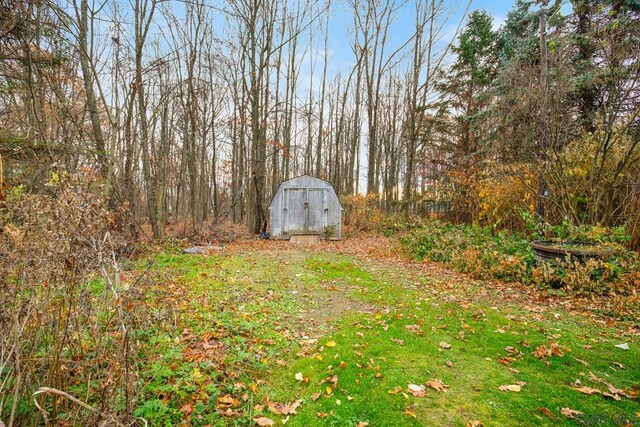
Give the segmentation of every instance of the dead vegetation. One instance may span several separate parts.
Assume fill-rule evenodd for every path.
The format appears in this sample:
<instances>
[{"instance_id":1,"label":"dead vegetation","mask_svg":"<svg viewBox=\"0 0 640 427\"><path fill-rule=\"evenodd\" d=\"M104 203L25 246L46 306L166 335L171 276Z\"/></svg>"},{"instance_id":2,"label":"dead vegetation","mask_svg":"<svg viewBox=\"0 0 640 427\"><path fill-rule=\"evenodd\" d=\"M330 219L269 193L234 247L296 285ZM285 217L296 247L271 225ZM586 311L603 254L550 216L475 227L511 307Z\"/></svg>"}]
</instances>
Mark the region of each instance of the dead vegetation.
<instances>
[{"instance_id":1,"label":"dead vegetation","mask_svg":"<svg viewBox=\"0 0 640 427\"><path fill-rule=\"evenodd\" d=\"M56 420L62 413L69 424L96 425L118 425L130 418L137 380L135 342L132 338L136 324L136 295L123 283L118 260L131 249L120 236L123 225L118 212L108 210L106 201L74 179L63 178L50 181L45 194L28 194L12 190L0 212L0 328L3 332L0 336L0 418L10 427ZM125 408L116 416L110 412L118 406ZM32 398L39 411L25 405Z\"/></svg>"}]
</instances>

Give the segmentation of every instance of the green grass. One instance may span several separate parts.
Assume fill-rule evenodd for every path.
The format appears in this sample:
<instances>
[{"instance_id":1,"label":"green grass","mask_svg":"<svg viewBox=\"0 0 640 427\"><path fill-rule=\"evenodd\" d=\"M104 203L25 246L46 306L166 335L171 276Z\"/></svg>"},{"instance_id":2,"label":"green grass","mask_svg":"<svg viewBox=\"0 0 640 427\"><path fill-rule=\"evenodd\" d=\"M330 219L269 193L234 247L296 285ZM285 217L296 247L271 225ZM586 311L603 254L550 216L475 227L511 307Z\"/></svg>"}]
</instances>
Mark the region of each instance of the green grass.
<instances>
[{"instance_id":1,"label":"green grass","mask_svg":"<svg viewBox=\"0 0 640 427\"><path fill-rule=\"evenodd\" d=\"M288 416L288 426L336 425L347 426L367 422L372 426L444 425L465 426L468 421L481 420L484 425L575 425L576 420L567 420L559 411L567 407L593 415L625 416L638 424L639 400L615 400L598 395L588 396L570 388L578 378L584 385L605 390L606 386L589 380L589 371L622 390L640 385L640 350L629 324L608 325L564 308L510 301L499 292L485 292L483 283L462 277L452 278L440 272L388 262L359 261L350 256L301 250L287 251L232 253L208 257L166 254L157 255L154 268L166 274L171 285L148 290L149 315L158 317L157 326L140 337L144 393L136 413L156 425L177 425L186 417L192 425L251 425L253 417L267 416L280 425L287 417L270 413L267 402L289 403L304 399L296 414ZM196 362L185 356L185 348L209 336L219 350ZM426 397L409 396L406 385L423 383L436 378L450 386L445 394L428 388ZM531 355L536 348L554 341L565 347L564 357L552 356L546 363ZM231 417L222 415L217 398L228 395L238 399ZM509 367L497 362L511 345L522 352ZM498 391L498 386L526 382L520 393ZM323 380L335 375L339 381L329 395ZM629 352L615 348L615 343L630 342ZM551 420L537 409L546 407L556 419ZM452 345L447 351L438 347L442 340ZM305 380L300 382L294 377L301 372ZM312 396L320 391L321 395L314 403ZM397 386L403 391L391 394Z\"/></svg>"}]
</instances>

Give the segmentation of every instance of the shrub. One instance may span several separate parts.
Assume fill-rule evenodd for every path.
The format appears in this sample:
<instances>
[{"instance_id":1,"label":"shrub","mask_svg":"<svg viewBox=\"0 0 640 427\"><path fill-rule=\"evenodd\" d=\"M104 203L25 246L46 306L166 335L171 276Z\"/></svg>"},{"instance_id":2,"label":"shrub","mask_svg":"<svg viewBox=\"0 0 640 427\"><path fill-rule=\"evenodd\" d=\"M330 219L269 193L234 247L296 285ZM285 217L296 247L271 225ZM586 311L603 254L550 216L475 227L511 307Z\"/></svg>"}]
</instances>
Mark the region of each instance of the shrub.
<instances>
[{"instance_id":1,"label":"shrub","mask_svg":"<svg viewBox=\"0 0 640 427\"><path fill-rule=\"evenodd\" d=\"M384 217L383 213L380 207L380 196L377 194L369 194L365 196L359 194L346 196L342 198L342 202L345 209L345 225L349 227L349 231L353 233L364 232L369 232L378 228Z\"/></svg>"},{"instance_id":2,"label":"shrub","mask_svg":"<svg viewBox=\"0 0 640 427\"><path fill-rule=\"evenodd\" d=\"M532 283L544 287L561 287L572 295L583 296L595 295L617 297L619 306L622 298L626 297L627 305L636 303L638 286L637 272L640 267L640 261L637 253L624 250L620 243L627 239L623 229L607 229L603 227L570 227L565 224L552 230L557 236L567 239L588 239L616 249L616 255L609 260L591 260L584 263L570 260L561 262L556 265L546 264L537 265L530 244L531 238L521 234L504 231L495 232L489 227L457 225L434 220L421 222L419 227L400 238L401 243L408 254L417 258L444 263L478 278L495 278L512 282Z\"/></svg>"},{"instance_id":3,"label":"shrub","mask_svg":"<svg viewBox=\"0 0 640 427\"><path fill-rule=\"evenodd\" d=\"M55 176L48 182L46 194L33 194L15 190L10 192L0 208L0 347L0 410L7 425L37 425L39 417L47 411L50 419L76 419L77 425L98 425L102 422L118 418L127 419L127 410L131 409L136 381L135 365L134 330L131 326L136 304L135 290L126 290L121 282L117 258L128 248L118 229L121 223L118 214L107 209L107 201L74 178ZM48 398L49 390L34 397L43 409L42 414L35 410L31 395L41 386L54 388L71 396L77 396L98 410L97 415L79 407L61 393Z\"/></svg>"}]
</instances>

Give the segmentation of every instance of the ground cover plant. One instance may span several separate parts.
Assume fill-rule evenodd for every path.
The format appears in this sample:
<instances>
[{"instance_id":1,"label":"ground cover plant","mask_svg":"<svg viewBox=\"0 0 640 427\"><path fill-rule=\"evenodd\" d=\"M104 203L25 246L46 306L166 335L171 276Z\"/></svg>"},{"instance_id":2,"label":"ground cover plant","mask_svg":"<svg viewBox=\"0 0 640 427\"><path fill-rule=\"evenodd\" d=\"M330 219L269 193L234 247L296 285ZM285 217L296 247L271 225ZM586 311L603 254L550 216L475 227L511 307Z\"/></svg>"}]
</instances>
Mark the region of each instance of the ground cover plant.
<instances>
[{"instance_id":1,"label":"ground cover plant","mask_svg":"<svg viewBox=\"0 0 640 427\"><path fill-rule=\"evenodd\" d=\"M538 231L533 225L534 232L525 234L506 230L496 230L486 226L447 223L436 220L422 220L405 232L400 239L404 249L409 255L419 259L441 262L478 278L492 278L510 282L515 281L550 289L580 297L602 296L608 298L607 315L635 317L640 306L637 290L640 283L638 272L640 261L637 253L625 249L624 244L627 239L623 229L613 230L601 227L572 227L566 224ZM578 247L564 242L592 242L596 251L601 251L605 256L584 262L574 259L560 259L553 263L541 263L536 261L530 242L535 239L544 238L545 234L553 236L561 248L568 249Z\"/></svg>"}]
</instances>

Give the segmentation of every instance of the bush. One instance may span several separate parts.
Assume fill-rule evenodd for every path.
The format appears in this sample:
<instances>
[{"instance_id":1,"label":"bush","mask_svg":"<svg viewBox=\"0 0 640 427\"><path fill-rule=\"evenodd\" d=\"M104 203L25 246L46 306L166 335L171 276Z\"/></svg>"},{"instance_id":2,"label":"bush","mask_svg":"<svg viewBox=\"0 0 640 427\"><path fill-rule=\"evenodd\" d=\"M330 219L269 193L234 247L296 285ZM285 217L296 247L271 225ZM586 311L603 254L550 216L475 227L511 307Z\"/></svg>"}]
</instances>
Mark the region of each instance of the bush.
<instances>
[{"instance_id":1,"label":"bush","mask_svg":"<svg viewBox=\"0 0 640 427\"><path fill-rule=\"evenodd\" d=\"M442 262L453 266L461 271L469 273L480 278L486 278L490 277L513 281L525 281L534 261L528 240L518 234L512 234L505 231L494 233L490 227L455 225L433 220L423 223L422 227L406 236L401 238L401 242L411 255L432 261Z\"/></svg>"},{"instance_id":2,"label":"bush","mask_svg":"<svg viewBox=\"0 0 640 427\"><path fill-rule=\"evenodd\" d=\"M462 225L456 225L439 221L431 220L422 222L419 227L399 239L407 253L417 258L444 263L477 278L495 278L510 282L531 283L546 287L561 287L570 294L580 296L598 295L618 298L618 303L625 298L628 304L636 304L639 280L637 272L640 268L640 261L637 253L624 250L620 243L627 239L623 229L608 229L601 227L570 227L565 225L555 228L555 235L567 239L586 239L617 248L616 255L607 260L591 260L585 263L568 260L555 265L545 264L537 265L530 244L531 238L519 233L512 233L505 231L495 232L489 227Z\"/></svg>"},{"instance_id":3,"label":"bush","mask_svg":"<svg viewBox=\"0 0 640 427\"><path fill-rule=\"evenodd\" d=\"M370 194L365 196L361 195L350 195L342 198L342 202L345 209L345 224L351 233L365 232L369 232L377 229L383 220L384 216L380 206L380 198L378 194Z\"/></svg>"},{"instance_id":4,"label":"bush","mask_svg":"<svg viewBox=\"0 0 640 427\"><path fill-rule=\"evenodd\" d=\"M76 179L54 175L48 183L44 194L31 194L14 187L0 207L0 347L0 412L8 425L39 425L47 412L50 420L75 419L74 425L100 425L102 421L127 420L136 384L135 335L132 326L137 297L134 290L127 290L121 281L117 259L128 247L118 230L121 223L118 214L107 209L107 201ZM77 396L98 410L97 415L81 408L66 396ZM56 388L37 394L33 393L40 387ZM44 411L35 411L32 395Z\"/></svg>"}]
</instances>

